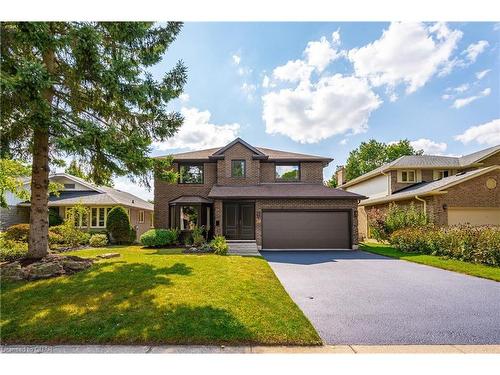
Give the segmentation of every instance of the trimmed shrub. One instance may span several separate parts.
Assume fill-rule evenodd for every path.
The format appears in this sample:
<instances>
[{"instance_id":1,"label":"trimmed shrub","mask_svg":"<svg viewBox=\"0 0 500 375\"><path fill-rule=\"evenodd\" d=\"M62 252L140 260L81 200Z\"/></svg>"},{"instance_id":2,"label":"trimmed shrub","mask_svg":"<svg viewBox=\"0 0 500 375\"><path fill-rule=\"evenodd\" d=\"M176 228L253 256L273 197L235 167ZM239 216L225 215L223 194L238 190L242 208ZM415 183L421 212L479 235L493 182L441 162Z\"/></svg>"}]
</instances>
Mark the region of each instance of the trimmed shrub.
<instances>
[{"instance_id":1,"label":"trimmed shrub","mask_svg":"<svg viewBox=\"0 0 500 375\"><path fill-rule=\"evenodd\" d=\"M215 236L213 240L210 242L210 246L213 250L215 254L220 255L226 255L228 251L229 247L224 236Z\"/></svg>"},{"instance_id":2,"label":"trimmed shrub","mask_svg":"<svg viewBox=\"0 0 500 375\"><path fill-rule=\"evenodd\" d=\"M168 246L173 245L178 243L179 234L179 230L173 229L151 229L141 235L140 240L143 246L148 247L157 247Z\"/></svg>"},{"instance_id":3,"label":"trimmed shrub","mask_svg":"<svg viewBox=\"0 0 500 375\"><path fill-rule=\"evenodd\" d=\"M103 234L92 234L89 241L89 245L93 247L103 247L107 245L108 244L108 240L107 235Z\"/></svg>"},{"instance_id":4,"label":"trimmed shrub","mask_svg":"<svg viewBox=\"0 0 500 375\"><path fill-rule=\"evenodd\" d=\"M49 210L49 216L48 214L49 223L49 227L60 225L63 223L63 220L60 215L56 212L52 210Z\"/></svg>"},{"instance_id":5,"label":"trimmed shrub","mask_svg":"<svg viewBox=\"0 0 500 375\"><path fill-rule=\"evenodd\" d=\"M5 236L0 236L0 261L13 261L21 259L25 257L28 251L28 244L25 242L16 241L5 239Z\"/></svg>"},{"instance_id":6,"label":"trimmed shrub","mask_svg":"<svg viewBox=\"0 0 500 375\"><path fill-rule=\"evenodd\" d=\"M61 239L56 243L70 246L75 247L82 245L88 244L91 235L76 228L71 220L66 220L62 225L51 227L49 234L49 242L50 240L50 232L51 232L59 237L53 237Z\"/></svg>"},{"instance_id":7,"label":"trimmed shrub","mask_svg":"<svg viewBox=\"0 0 500 375\"><path fill-rule=\"evenodd\" d=\"M106 228L113 242L119 244L127 244L131 243L132 230L129 217L127 212L124 208L120 206L116 206L109 211L107 218Z\"/></svg>"},{"instance_id":8,"label":"trimmed shrub","mask_svg":"<svg viewBox=\"0 0 500 375\"><path fill-rule=\"evenodd\" d=\"M406 228L395 231L390 237L390 243L396 248L405 252L415 252L443 256L465 261L476 263L481 263L496 266L500 266L500 227L490 226L475 227L467 225L456 226L437 228Z\"/></svg>"},{"instance_id":9,"label":"trimmed shrub","mask_svg":"<svg viewBox=\"0 0 500 375\"><path fill-rule=\"evenodd\" d=\"M29 233L30 225L28 224L17 224L11 226L6 229L5 234L4 236L6 240L15 241L27 242L29 237Z\"/></svg>"}]
</instances>

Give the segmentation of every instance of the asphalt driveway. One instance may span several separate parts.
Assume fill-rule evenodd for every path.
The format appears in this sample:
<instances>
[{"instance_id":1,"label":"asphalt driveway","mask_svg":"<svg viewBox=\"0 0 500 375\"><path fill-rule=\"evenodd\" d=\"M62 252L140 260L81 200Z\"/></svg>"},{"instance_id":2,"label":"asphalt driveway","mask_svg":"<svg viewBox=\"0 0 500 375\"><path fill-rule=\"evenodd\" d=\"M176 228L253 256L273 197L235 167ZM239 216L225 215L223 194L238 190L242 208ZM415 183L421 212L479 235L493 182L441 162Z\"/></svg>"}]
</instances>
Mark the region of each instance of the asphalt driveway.
<instances>
[{"instance_id":1,"label":"asphalt driveway","mask_svg":"<svg viewBox=\"0 0 500 375\"><path fill-rule=\"evenodd\" d=\"M360 251L334 251L272 252L261 251L290 295L308 317L326 344L500 344L500 283Z\"/></svg>"}]
</instances>

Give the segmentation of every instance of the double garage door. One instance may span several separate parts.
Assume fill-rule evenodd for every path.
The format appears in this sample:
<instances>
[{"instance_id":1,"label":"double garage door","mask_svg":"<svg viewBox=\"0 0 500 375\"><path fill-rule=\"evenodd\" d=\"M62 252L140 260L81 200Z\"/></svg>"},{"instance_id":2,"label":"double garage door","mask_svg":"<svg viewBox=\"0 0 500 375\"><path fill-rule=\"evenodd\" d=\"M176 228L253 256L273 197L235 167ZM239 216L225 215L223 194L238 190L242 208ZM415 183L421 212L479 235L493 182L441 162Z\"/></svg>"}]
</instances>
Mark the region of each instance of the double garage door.
<instances>
[{"instance_id":1,"label":"double garage door","mask_svg":"<svg viewBox=\"0 0 500 375\"><path fill-rule=\"evenodd\" d=\"M302 249L306 250L323 249L351 249L351 227L350 212L346 211L262 211L262 244L263 249Z\"/></svg>"}]
</instances>

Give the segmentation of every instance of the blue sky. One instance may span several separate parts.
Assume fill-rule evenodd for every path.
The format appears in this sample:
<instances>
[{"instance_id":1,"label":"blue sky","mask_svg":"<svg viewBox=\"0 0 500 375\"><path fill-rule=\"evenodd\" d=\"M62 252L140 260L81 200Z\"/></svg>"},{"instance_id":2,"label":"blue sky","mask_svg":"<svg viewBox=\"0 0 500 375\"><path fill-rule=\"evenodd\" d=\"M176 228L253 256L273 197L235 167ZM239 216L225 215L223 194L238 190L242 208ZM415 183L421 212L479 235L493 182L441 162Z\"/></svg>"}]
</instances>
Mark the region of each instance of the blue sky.
<instances>
[{"instance_id":1,"label":"blue sky","mask_svg":"<svg viewBox=\"0 0 500 375\"><path fill-rule=\"evenodd\" d=\"M253 145L333 157L334 161L325 171L325 179L330 177L336 165L345 163L348 153L362 142L371 138L386 142L407 138L428 154L462 155L500 143L500 74L500 25L492 23L446 23L405 24L395 23L328 23L187 23L161 63L153 68L153 73L158 79L181 58L188 68L188 80L183 97L171 105L185 114L185 124L176 137L162 144L155 144L152 155L161 155L223 145L238 135ZM115 182L118 188L149 198L153 194L120 178Z\"/></svg>"}]
</instances>

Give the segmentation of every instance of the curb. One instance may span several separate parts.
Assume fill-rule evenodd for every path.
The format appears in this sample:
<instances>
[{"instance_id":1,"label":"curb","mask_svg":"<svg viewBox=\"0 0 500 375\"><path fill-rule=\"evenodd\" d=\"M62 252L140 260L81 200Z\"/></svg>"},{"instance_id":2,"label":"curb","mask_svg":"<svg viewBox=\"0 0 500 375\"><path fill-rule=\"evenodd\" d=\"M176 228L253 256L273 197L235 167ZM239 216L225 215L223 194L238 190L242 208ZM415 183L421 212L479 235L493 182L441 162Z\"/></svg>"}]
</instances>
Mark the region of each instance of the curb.
<instances>
[{"instance_id":1,"label":"curb","mask_svg":"<svg viewBox=\"0 0 500 375\"><path fill-rule=\"evenodd\" d=\"M474 354L500 354L500 345L335 345L313 346L224 346L190 345L141 346L137 345L1 345L0 352L4 354L11 353L36 354L64 353L69 354L98 354L102 353L113 354L127 353L148 354L254 354Z\"/></svg>"}]
</instances>

